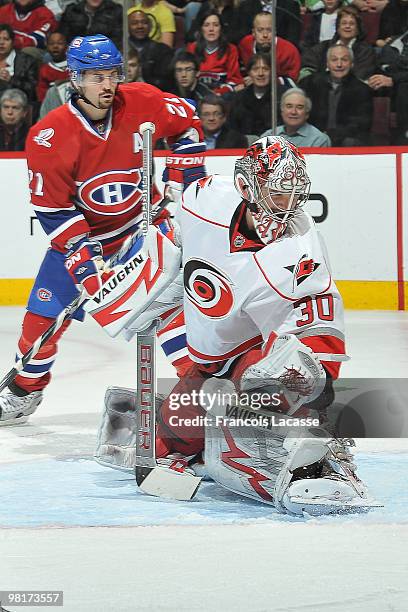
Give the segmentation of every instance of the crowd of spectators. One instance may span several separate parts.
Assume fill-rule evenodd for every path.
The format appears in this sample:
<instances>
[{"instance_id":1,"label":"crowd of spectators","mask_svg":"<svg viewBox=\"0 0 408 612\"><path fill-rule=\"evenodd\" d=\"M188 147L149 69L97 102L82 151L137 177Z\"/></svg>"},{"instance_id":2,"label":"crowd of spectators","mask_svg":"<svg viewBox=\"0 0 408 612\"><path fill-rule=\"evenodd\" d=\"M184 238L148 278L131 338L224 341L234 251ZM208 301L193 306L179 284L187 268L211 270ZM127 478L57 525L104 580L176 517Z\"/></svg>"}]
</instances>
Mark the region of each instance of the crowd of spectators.
<instances>
[{"instance_id":1,"label":"crowd of spectators","mask_svg":"<svg viewBox=\"0 0 408 612\"><path fill-rule=\"evenodd\" d=\"M201 119L208 148L242 148L260 136L271 132L271 45L275 44L278 132L300 147L345 147L387 144L408 145L408 0L276 0L276 24L272 24L271 0L135 0L128 12L128 39L127 80L147 82L171 93L194 101ZM66 62L66 50L73 37L100 33L109 36L121 49L123 42L123 7L117 0L0 0L0 150L23 150L25 135L30 124L65 102L72 93ZM276 40L271 40L275 28Z\"/></svg>"}]
</instances>

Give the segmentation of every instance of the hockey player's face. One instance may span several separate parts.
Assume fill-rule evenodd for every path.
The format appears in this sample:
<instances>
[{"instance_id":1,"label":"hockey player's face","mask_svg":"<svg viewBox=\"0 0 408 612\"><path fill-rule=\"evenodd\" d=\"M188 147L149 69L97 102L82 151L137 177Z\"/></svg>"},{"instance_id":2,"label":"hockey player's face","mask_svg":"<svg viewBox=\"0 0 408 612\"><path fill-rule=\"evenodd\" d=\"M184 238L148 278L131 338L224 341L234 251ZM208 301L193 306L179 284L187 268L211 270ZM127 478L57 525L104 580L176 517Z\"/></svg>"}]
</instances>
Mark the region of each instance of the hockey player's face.
<instances>
[{"instance_id":1,"label":"hockey player's face","mask_svg":"<svg viewBox=\"0 0 408 612\"><path fill-rule=\"evenodd\" d=\"M85 96L96 106L101 109L108 109L111 107L117 87L119 79L119 75L118 70L114 68L115 69L95 70L84 71L82 79L82 86Z\"/></svg>"}]
</instances>

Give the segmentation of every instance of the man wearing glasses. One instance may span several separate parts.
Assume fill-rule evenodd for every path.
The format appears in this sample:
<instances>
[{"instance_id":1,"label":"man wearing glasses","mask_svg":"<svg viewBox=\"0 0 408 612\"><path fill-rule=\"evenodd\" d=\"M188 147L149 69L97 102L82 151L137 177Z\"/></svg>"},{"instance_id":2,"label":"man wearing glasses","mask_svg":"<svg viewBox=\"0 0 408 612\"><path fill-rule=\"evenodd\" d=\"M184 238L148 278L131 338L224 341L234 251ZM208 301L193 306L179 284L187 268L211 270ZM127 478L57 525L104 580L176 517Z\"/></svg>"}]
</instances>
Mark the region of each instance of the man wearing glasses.
<instances>
[{"instance_id":1,"label":"man wearing glasses","mask_svg":"<svg viewBox=\"0 0 408 612\"><path fill-rule=\"evenodd\" d=\"M204 138L207 150L212 149L223 149L227 148L236 149L246 148L248 143L246 136L237 131L230 129L227 125L227 106L224 100L219 96L212 94L202 99L199 108L199 116L201 120L204 133Z\"/></svg>"},{"instance_id":2,"label":"man wearing glasses","mask_svg":"<svg viewBox=\"0 0 408 612\"><path fill-rule=\"evenodd\" d=\"M174 86L172 90L176 95L192 100L197 103L205 97L212 94L212 90L206 85L198 81L199 73L199 64L197 58L192 54L188 52L179 52L173 64Z\"/></svg>"}]
</instances>

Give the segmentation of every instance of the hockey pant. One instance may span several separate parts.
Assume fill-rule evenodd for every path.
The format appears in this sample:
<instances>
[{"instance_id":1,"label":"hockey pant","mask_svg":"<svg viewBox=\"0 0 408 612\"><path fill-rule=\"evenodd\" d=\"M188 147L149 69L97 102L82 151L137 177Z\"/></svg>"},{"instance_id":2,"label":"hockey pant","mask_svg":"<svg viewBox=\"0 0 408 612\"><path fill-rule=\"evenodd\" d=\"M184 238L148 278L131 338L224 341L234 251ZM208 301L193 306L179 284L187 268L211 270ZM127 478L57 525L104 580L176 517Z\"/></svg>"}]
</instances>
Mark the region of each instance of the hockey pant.
<instances>
[{"instance_id":1,"label":"hockey pant","mask_svg":"<svg viewBox=\"0 0 408 612\"><path fill-rule=\"evenodd\" d=\"M27 312L23 320L21 335L18 344L16 359L20 358L49 327L62 310L78 295L78 291L70 276L64 267L65 258L64 254L50 248L47 252L41 266L30 295L27 306ZM66 321L53 337L49 339L36 355L24 368L14 381L17 386L16 391L22 390L28 393L44 389L49 383L51 379L51 370L57 355L58 343L62 335L69 326L70 321ZM186 344L186 339L183 312L178 317L174 318L171 323L161 329L158 336L166 355L175 367L179 376L183 376L185 372L191 365ZM83 321L84 317L84 310L80 307L71 318Z\"/></svg>"}]
</instances>

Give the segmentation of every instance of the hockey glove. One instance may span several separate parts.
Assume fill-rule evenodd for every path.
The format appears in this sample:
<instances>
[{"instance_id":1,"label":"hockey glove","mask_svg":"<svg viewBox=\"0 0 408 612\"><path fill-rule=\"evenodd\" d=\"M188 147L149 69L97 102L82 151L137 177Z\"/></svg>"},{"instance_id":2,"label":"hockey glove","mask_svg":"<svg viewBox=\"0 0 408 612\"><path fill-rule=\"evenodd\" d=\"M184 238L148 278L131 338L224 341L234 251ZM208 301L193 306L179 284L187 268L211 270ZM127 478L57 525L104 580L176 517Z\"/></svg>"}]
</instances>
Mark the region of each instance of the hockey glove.
<instances>
[{"instance_id":1,"label":"hockey glove","mask_svg":"<svg viewBox=\"0 0 408 612\"><path fill-rule=\"evenodd\" d=\"M88 297L92 296L101 288L102 282L100 271L103 267L102 250L102 244L98 241L86 237L81 239L73 245L68 252L65 263L66 268L76 285L82 285Z\"/></svg>"},{"instance_id":2,"label":"hockey glove","mask_svg":"<svg viewBox=\"0 0 408 612\"><path fill-rule=\"evenodd\" d=\"M187 133L175 143L171 145L172 153L166 159L166 167L163 173L163 180L166 184L164 193L173 201L177 202L181 196L183 191L193 182L205 176L206 172L204 162L205 142L196 142L196 136L192 133L197 131L193 129L191 134Z\"/></svg>"}]
</instances>

